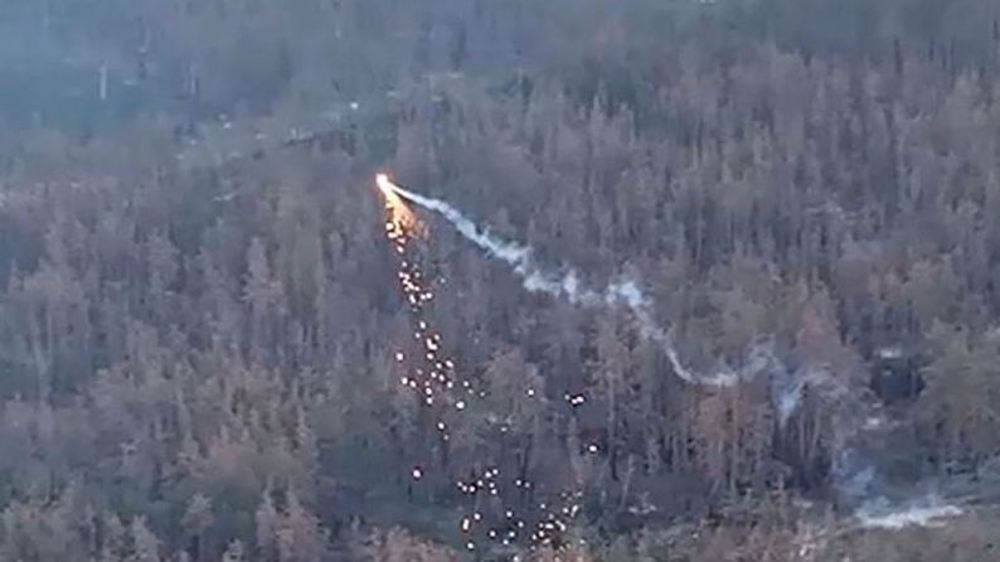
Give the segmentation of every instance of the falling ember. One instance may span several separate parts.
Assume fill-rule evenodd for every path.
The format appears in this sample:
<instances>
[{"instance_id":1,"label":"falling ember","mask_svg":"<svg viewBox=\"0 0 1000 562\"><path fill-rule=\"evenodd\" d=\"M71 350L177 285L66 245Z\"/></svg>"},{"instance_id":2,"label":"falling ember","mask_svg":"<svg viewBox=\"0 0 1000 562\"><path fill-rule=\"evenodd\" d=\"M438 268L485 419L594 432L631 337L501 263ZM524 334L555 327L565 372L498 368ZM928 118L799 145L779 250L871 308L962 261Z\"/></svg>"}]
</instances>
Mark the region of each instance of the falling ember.
<instances>
[{"instance_id":1,"label":"falling ember","mask_svg":"<svg viewBox=\"0 0 1000 562\"><path fill-rule=\"evenodd\" d=\"M469 409L473 400L486 398L486 391L457 373L455 363L448 357L443 337L430 320L431 301L437 298L431 287L439 283L428 282L421 269L420 260L414 256L416 239L426 237L428 231L408 205L412 203L423 205L420 200L411 198L411 194L393 183L386 174L378 174L376 183L385 203L385 235L391 249L396 255L396 284L416 329L413 334L417 347L411 351L394 350L391 357L408 372L399 379L403 386L413 391L416 399L434 418L430 425L436 430L445 448L450 438L450 431L459 427L444 421L442 408ZM474 533L473 528L487 527L480 532L491 540L508 545L523 541L533 550L546 545L559 544L568 527L558 517L572 517L580 511L579 505L564 494L550 511L543 502L538 510L530 509L518 517L504 505L506 501L501 492L511 482L500 479L500 470L494 466L465 482L457 481L459 491L478 507L484 494L495 498L486 501L497 502L502 511L495 516L488 512L473 510L458 522L463 532ZM527 492L535 487L522 476L514 481L514 486ZM563 397L572 406L580 406L584 400L584 396L567 394ZM421 481L425 475L420 467L413 467L411 474L413 481ZM523 388L528 397L544 397L544 393L535 388ZM469 550L478 550L479 544L470 539L466 545ZM508 433L510 427L501 422L499 428L501 433ZM529 540L528 529L537 531ZM501 528L494 526L499 521Z\"/></svg>"}]
</instances>

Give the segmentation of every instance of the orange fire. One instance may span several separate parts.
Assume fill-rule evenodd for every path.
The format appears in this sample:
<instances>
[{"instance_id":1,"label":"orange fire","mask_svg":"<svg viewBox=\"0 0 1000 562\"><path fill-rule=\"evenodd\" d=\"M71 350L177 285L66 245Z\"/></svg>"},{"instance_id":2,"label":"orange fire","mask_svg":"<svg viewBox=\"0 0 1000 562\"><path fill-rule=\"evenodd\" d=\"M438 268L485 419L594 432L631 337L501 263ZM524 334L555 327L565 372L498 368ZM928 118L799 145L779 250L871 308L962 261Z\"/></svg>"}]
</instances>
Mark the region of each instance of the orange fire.
<instances>
[{"instance_id":1,"label":"orange fire","mask_svg":"<svg viewBox=\"0 0 1000 562\"><path fill-rule=\"evenodd\" d=\"M396 191L397 186L390 180L387 174L379 173L376 177L376 183L385 201L385 205L388 215L386 227L390 237L407 235L415 236L422 232L422 224Z\"/></svg>"}]
</instances>

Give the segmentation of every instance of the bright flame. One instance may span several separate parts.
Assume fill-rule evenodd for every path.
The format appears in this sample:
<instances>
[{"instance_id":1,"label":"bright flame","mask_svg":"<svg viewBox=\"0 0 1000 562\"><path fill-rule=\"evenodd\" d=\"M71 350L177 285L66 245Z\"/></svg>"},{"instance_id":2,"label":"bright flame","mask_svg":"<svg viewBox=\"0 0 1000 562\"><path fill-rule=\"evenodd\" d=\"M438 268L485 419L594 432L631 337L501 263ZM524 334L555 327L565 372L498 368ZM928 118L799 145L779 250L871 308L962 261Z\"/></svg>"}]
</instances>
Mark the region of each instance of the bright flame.
<instances>
[{"instance_id":1,"label":"bright flame","mask_svg":"<svg viewBox=\"0 0 1000 562\"><path fill-rule=\"evenodd\" d=\"M385 200L386 209L389 214L387 225L387 230L398 235L408 233L412 236L419 234L422 227L421 223L397 192L398 188L385 173L378 173L376 177L376 183Z\"/></svg>"}]
</instances>

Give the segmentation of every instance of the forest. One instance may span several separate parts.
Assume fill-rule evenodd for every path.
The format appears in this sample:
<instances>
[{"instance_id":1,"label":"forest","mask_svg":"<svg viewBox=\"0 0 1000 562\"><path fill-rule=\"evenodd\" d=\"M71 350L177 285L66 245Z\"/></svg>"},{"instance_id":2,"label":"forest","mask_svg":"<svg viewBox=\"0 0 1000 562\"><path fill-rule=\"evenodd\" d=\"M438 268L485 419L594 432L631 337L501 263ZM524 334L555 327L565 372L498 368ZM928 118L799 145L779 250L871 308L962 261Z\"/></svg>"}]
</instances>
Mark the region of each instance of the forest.
<instances>
[{"instance_id":1,"label":"forest","mask_svg":"<svg viewBox=\"0 0 1000 562\"><path fill-rule=\"evenodd\" d=\"M654 561L683 562L1000 561L1000 195L1000 2L985 0L3 0L0 4L0 562ZM375 186L380 172L402 187L402 200ZM497 240L526 253L505 258Z\"/></svg>"}]
</instances>

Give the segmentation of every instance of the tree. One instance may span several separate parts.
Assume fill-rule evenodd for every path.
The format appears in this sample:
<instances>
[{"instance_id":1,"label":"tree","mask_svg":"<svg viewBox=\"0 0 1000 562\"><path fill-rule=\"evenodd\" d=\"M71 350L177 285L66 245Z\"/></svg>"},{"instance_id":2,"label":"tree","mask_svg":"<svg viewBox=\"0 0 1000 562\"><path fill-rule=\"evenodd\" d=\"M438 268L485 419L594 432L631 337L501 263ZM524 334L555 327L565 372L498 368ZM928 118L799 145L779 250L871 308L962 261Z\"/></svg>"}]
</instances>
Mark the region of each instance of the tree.
<instances>
[{"instance_id":1,"label":"tree","mask_svg":"<svg viewBox=\"0 0 1000 562\"><path fill-rule=\"evenodd\" d=\"M1000 394L1000 377L997 370L1000 359L1000 343L995 336L973 336L964 328L939 324L934 327L930 339L935 356L922 373L928 386L921 395L918 419L923 433L931 442L939 445L943 461L976 461L995 454L1000 448L997 423L996 399Z\"/></svg>"}]
</instances>

